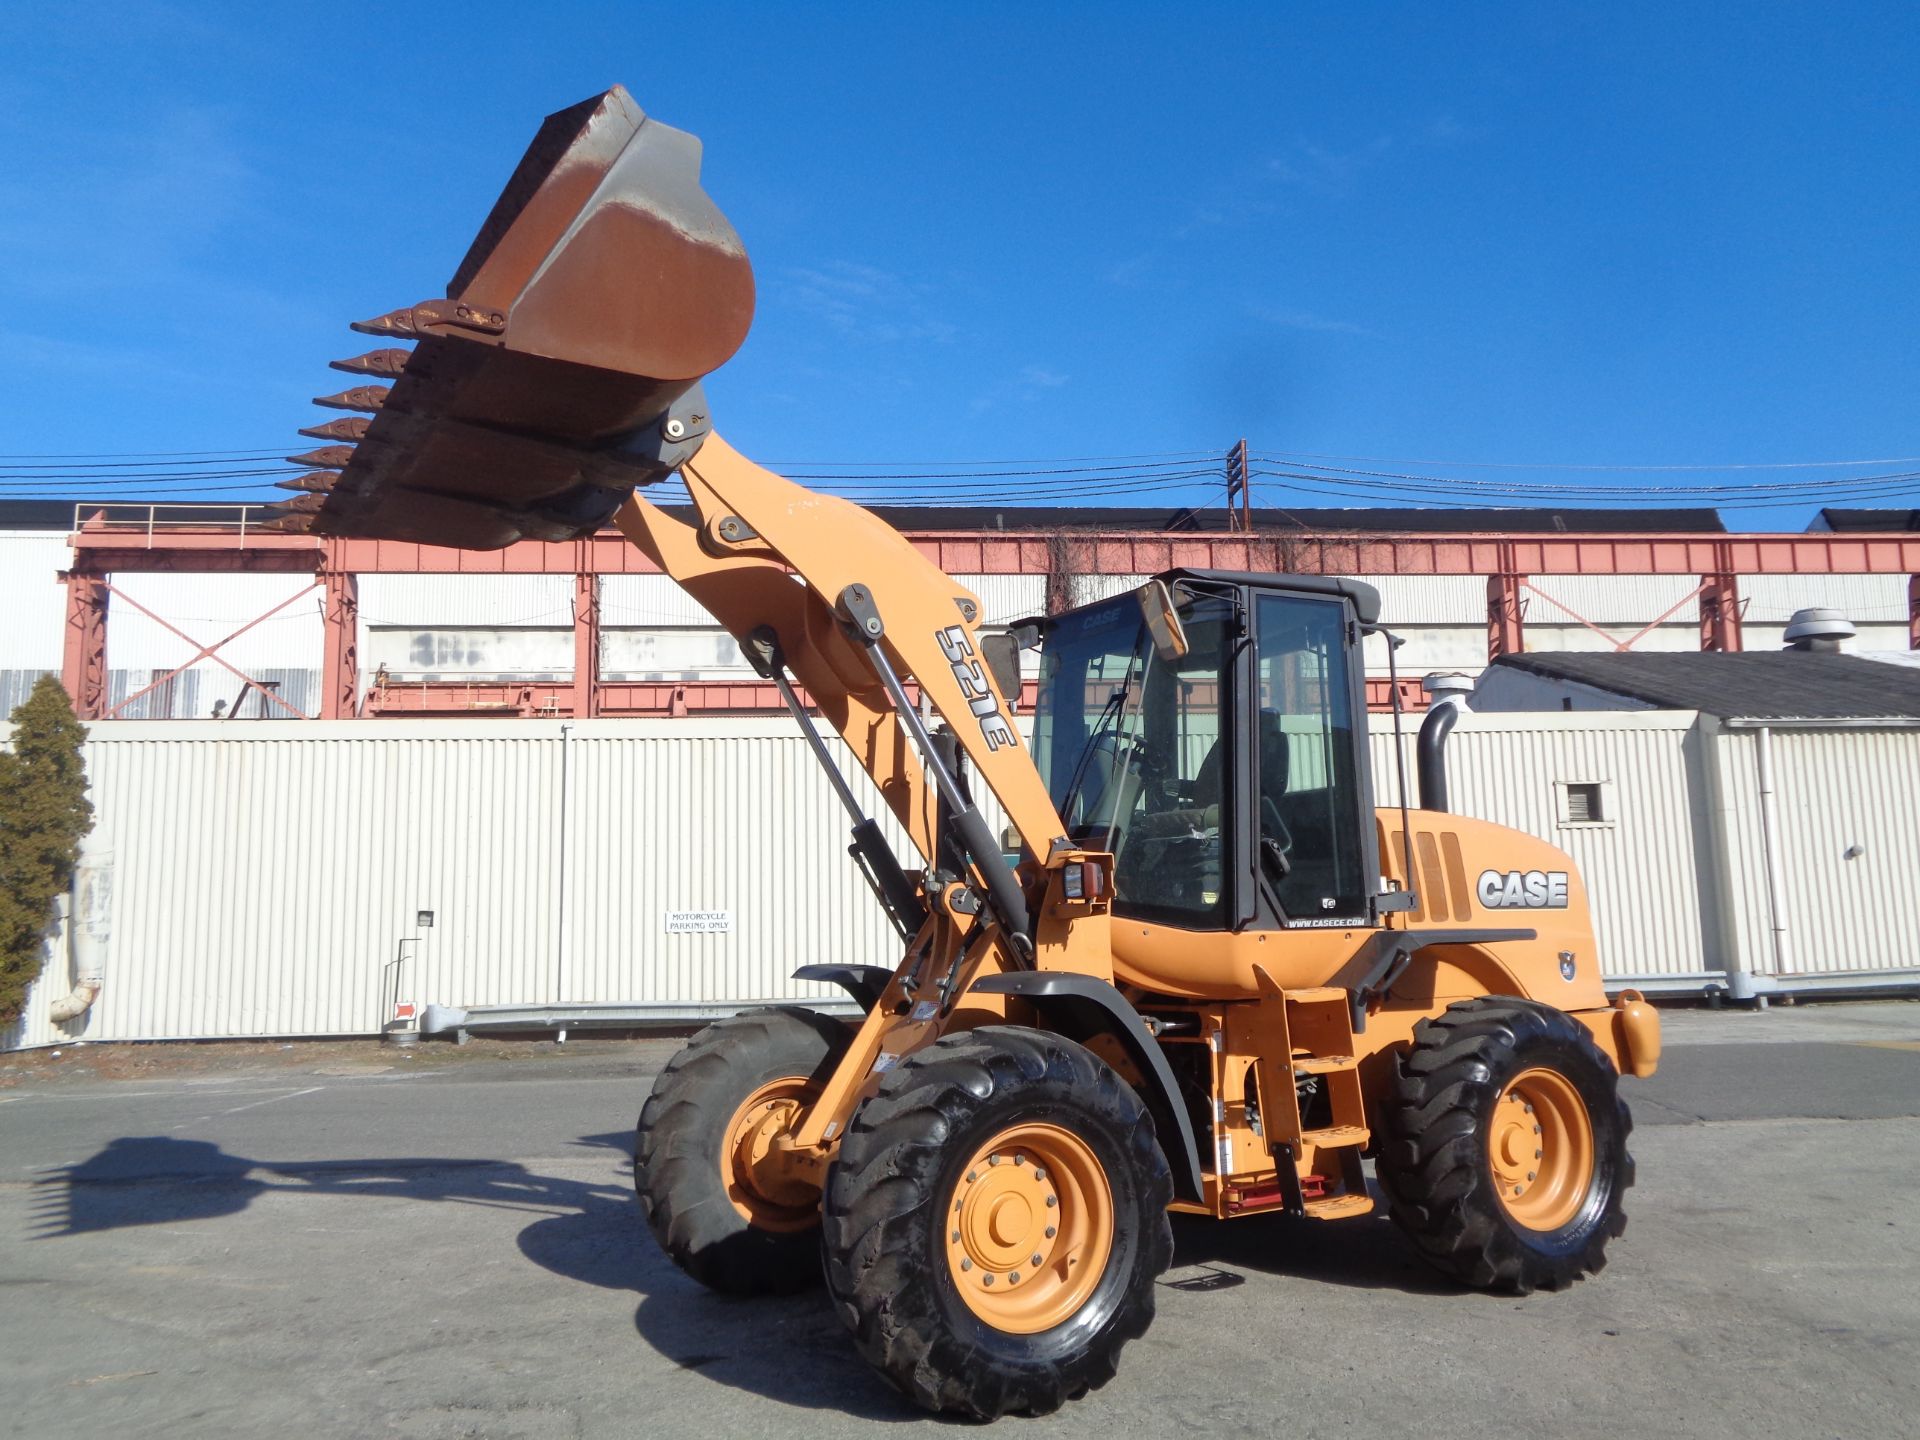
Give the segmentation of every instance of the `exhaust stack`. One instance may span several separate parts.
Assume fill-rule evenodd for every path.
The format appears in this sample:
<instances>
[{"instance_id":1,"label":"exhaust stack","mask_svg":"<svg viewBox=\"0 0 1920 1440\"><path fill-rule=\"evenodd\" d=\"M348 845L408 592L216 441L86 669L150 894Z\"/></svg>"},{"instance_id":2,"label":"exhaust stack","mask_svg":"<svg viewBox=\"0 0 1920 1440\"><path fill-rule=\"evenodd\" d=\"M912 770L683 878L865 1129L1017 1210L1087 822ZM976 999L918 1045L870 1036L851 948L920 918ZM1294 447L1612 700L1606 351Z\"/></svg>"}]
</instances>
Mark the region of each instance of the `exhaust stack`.
<instances>
[{"instance_id":1,"label":"exhaust stack","mask_svg":"<svg viewBox=\"0 0 1920 1440\"><path fill-rule=\"evenodd\" d=\"M1475 687L1472 680L1460 674L1434 674L1423 678L1422 687L1430 697L1430 706L1417 737L1416 760L1421 810L1447 812L1450 807L1444 749L1447 737L1466 705L1466 699Z\"/></svg>"}]
</instances>

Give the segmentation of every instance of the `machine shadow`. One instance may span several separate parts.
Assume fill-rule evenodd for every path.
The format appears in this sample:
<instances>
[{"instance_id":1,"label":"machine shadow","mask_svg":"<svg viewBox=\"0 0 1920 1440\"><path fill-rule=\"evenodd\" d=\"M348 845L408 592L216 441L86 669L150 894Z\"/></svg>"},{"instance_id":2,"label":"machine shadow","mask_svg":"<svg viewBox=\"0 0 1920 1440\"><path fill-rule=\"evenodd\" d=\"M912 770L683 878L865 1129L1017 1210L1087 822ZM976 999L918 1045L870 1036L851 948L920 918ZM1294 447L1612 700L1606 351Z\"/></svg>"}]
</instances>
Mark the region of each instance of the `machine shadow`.
<instances>
[{"instance_id":1,"label":"machine shadow","mask_svg":"<svg viewBox=\"0 0 1920 1440\"><path fill-rule=\"evenodd\" d=\"M877 1421L928 1419L858 1360L841 1323L822 1294L744 1301L714 1295L678 1272L644 1231L630 1184L570 1180L540 1174L517 1162L434 1157L279 1163L230 1154L211 1142L166 1136L117 1137L83 1162L47 1172L33 1181L31 1239L44 1240L149 1225L218 1220L241 1213L263 1194L360 1196L523 1210L535 1216L518 1232L517 1245L531 1263L572 1282L638 1294L634 1328L639 1339L682 1370L789 1405L829 1410ZM630 1173L631 1135L623 1131L579 1137L576 1146L618 1152Z\"/></svg>"},{"instance_id":2,"label":"machine shadow","mask_svg":"<svg viewBox=\"0 0 1920 1440\"><path fill-rule=\"evenodd\" d=\"M1461 1295L1471 1292L1437 1273L1423 1260L1386 1215L1375 1214L1330 1222L1279 1215L1254 1216L1225 1221L1182 1215L1172 1217L1176 1267L1225 1265L1244 1270L1354 1288L1392 1290L1415 1295Z\"/></svg>"}]
</instances>

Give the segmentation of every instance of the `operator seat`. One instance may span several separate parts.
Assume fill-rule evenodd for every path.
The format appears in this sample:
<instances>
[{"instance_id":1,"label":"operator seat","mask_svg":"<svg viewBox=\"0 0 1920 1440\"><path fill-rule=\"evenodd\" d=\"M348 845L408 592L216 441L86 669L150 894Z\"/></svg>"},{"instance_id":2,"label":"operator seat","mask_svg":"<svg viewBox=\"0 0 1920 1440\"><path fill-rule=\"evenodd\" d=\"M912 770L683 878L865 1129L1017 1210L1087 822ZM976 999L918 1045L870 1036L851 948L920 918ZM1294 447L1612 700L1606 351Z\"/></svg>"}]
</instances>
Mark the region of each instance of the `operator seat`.
<instances>
[{"instance_id":1,"label":"operator seat","mask_svg":"<svg viewBox=\"0 0 1920 1440\"><path fill-rule=\"evenodd\" d=\"M1290 746L1288 737L1281 727L1281 715L1275 710L1263 709L1258 712L1257 734L1259 787L1262 798L1273 802L1275 808L1285 812L1282 803L1288 792L1290 764Z\"/></svg>"}]
</instances>

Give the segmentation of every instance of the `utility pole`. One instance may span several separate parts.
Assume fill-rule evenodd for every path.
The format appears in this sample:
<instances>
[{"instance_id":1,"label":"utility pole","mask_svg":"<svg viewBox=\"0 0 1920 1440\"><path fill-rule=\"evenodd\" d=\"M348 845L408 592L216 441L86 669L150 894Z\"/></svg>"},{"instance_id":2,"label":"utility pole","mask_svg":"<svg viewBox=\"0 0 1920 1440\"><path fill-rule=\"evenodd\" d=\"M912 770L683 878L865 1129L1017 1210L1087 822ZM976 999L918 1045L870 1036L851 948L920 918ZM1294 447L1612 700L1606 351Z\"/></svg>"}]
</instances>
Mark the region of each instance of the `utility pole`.
<instances>
[{"instance_id":1,"label":"utility pole","mask_svg":"<svg viewBox=\"0 0 1920 1440\"><path fill-rule=\"evenodd\" d=\"M1243 532L1251 532L1251 490L1246 439L1242 438L1225 454L1228 529Z\"/></svg>"}]
</instances>

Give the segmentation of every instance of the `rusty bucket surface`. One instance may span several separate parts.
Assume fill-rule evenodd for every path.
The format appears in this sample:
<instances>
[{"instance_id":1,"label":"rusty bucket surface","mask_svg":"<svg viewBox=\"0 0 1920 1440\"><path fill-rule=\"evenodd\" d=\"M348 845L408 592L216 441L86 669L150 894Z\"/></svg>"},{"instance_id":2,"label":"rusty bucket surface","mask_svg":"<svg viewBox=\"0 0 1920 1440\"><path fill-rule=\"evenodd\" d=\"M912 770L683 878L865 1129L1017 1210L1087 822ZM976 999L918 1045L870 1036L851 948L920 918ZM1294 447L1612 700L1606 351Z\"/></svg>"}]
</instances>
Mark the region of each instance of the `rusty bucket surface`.
<instances>
[{"instance_id":1,"label":"rusty bucket surface","mask_svg":"<svg viewBox=\"0 0 1920 1440\"><path fill-rule=\"evenodd\" d=\"M699 140L647 118L622 87L547 117L440 299L422 302L352 326L389 344L333 365L361 382L315 403L351 414L301 431L337 444L296 457L298 463L329 465L284 484L303 493L275 509L279 528L323 534L391 538L469 548L498 548L522 538L566 539L592 532L607 521L635 486L662 478L693 453L708 426L698 382L736 353L750 326L755 292L750 263L735 231L699 185Z\"/></svg>"}]
</instances>

